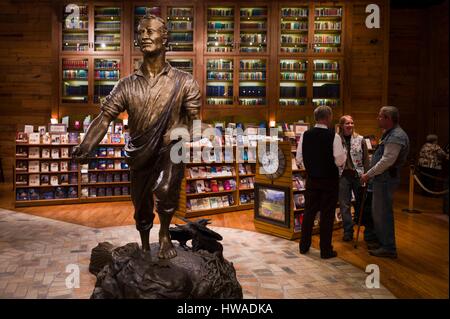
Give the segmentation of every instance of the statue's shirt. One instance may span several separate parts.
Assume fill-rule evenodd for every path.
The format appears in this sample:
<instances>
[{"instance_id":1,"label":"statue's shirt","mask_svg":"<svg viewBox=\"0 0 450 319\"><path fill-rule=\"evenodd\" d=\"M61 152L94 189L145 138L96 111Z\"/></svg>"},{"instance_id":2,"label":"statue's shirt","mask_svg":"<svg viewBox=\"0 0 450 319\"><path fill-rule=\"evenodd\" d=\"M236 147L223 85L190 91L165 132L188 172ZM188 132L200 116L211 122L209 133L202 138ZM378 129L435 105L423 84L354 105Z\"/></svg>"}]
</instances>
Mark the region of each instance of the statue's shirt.
<instances>
[{"instance_id":1,"label":"statue's shirt","mask_svg":"<svg viewBox=\"0 0 450 319\"><path fill-rule=\"evenodd\" d=\"M190 127L193 119L199 118L199 111L201 103L201 96L198 84L190 74L172 67L167 62L162 71L152 79L147 78L140 69L131 75L120 80L103 102L100 109L113 120L122 112L127 111L130 136L133 137L143 133L158 120L160 115L174 94L172 109L172 114L164 140L168 144L171 129L184 126Z\"/></svg>"}]
</instances>

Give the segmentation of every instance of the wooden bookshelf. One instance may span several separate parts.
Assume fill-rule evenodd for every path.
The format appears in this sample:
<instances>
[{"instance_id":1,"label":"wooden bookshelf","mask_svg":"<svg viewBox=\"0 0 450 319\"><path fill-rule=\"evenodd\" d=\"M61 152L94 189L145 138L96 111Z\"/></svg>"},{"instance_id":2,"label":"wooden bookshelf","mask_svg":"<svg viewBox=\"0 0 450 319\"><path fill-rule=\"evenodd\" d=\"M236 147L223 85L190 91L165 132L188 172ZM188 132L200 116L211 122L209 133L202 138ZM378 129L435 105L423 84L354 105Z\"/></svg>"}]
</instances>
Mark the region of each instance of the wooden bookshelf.
<instances>
[{"instance_id":1,"label":"wooden bookshelf","mask_svg":"<svg viewBox=\"0 0 450 319\"><path fill-rule=\"evenodd\" d=\"M130 200L130 174L129 169L94 169L84 168L69 157L62 158L42 157L42 150L46 150L51 154L51 150L58 150L58 154L61 154L61 149L67 149L69 156L73 147L79 143L41 144L20 143L16 142L16 156L14 168L14 179L15 207L35 206L78 203L123 200ZM101 156L99 157L91 157L89 161L124 161L124 156ZM109 148L111 152L116 148L123 149L124 143L103 143L98 146L97 151ZM104 180L92 182L90 175L104 174ZM29 158L30 150L39 151L38 157ZM58 167L58 171L52 171L52 163ZM105 174L119 174L115 176L110 176L110 182ZM89 188L93 188L97 191L93 197L93 191L89 192ZM87 177L87 182L82 182L84 173ZM61 167L63 162L67 162L65 168ZM87 196L83 196L83 189L87 192ZM31 162L35 167L30 171ZM33 177L33 184L29 183ZM114 181L117 177L121 181ZM97 193L98 188L103 190ZM43 171L43 163L45 168Z\"/></svg>"}]
</instances>

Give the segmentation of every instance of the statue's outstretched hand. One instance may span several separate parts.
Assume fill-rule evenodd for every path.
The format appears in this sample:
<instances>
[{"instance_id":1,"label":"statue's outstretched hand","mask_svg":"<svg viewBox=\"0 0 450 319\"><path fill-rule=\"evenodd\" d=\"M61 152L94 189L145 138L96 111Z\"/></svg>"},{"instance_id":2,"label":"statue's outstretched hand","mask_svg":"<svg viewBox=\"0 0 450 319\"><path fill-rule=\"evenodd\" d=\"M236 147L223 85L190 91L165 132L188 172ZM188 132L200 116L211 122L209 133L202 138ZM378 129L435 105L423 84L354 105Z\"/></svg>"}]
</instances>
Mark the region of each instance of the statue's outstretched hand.
<instances>
[{"instance_id":1,"label":"statue's outstretched hand","mask_svg":"<svg viewBox=\"0 0 450 319\"><path fill-rule=\"evenodd\" d=\"M72 154L72 158L78 162L82 164L85 164L89 162L89 152L83 149L81 145L76 145L78 146L73 147Z\"/></svg>"}]
</instances>

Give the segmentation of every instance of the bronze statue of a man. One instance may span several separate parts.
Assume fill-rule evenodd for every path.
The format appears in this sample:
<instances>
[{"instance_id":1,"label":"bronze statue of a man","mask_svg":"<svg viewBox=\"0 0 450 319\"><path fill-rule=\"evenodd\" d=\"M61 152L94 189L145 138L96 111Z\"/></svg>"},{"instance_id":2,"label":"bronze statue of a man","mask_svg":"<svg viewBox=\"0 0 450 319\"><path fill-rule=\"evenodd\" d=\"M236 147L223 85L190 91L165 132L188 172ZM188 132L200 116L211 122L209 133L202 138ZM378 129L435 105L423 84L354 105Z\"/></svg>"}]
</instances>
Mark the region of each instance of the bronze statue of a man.
<instances>
[{"instance_id":1,"label":"bronze statue of a man","mask_svg":"<svg viewBox=\"0 0 450 319\"><path fill-rule=\"evenodd\" d=\"M173 215L178 206L179 194L184 171L184 163L173 163L170 158L170 148L176 141L170 141L170 130L179 127L191 128L193 119L199 119L200 99L200 91L197 83L190 74L171 67L165 60L165 47L169 37L165 23L161 18L148 14L140 22L138 27L140 48L144 56L143 64L135 73L120 80L101 104L101 112L92 122L81 144L74 148L72 157L86 163L90 152L98 145L108 130L109 124L122 112L127 111L130 139L126 146L125 151L131 172L131 196L135 211L136 228L140 233L143 251L149 251L149 232L153 225L155 203L161 224L159 235L160 250L158 254L159 258L172 258L176 256L176 252L170 240L169 227Z\"/></svg>"}]
</instances>

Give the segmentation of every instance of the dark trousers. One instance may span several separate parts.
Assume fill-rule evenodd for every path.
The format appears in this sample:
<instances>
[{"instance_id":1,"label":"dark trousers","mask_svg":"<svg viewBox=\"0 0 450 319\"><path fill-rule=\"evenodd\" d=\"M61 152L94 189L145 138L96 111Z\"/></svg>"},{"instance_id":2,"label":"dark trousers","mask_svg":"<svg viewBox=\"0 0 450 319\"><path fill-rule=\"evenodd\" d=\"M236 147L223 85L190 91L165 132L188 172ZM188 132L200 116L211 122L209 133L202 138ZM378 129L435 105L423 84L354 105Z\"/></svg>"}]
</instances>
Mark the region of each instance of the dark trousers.
<instances>
[{"instance_id":1,"label":"dark trousers","mask_svg":"<svg viewBox=\"0 0 450 319\"><path fill-rule=\"evenodd\" d=\"M184 163L173 163L170 158L170 149L161 154L155 162L154 166L144 170L135 170L131 169L131 196L135 211L134 218L136 222L136 228L140 231L151 229L153 225L153 221L155 216L153 211L156 203L156 210L159 215L163 214L172 216L178 207L181 184L184 174Z\"/></svg>"},{"instance_id":2,"label":"dark trousers","mask_svg":"<svg viewBox=\"0 0 450 319\"><path fill-rule=\"evenodd\" d=\"M305 210L301 234L300 249L306 251L311 246L312 233L316 214L320 211L320 244L321 254L328 254L333 250L332 245L332 234L336 207L338 199L339 179L318 179L308 178L306 183L305 200Z\"/></svg>"}]
</instances>

